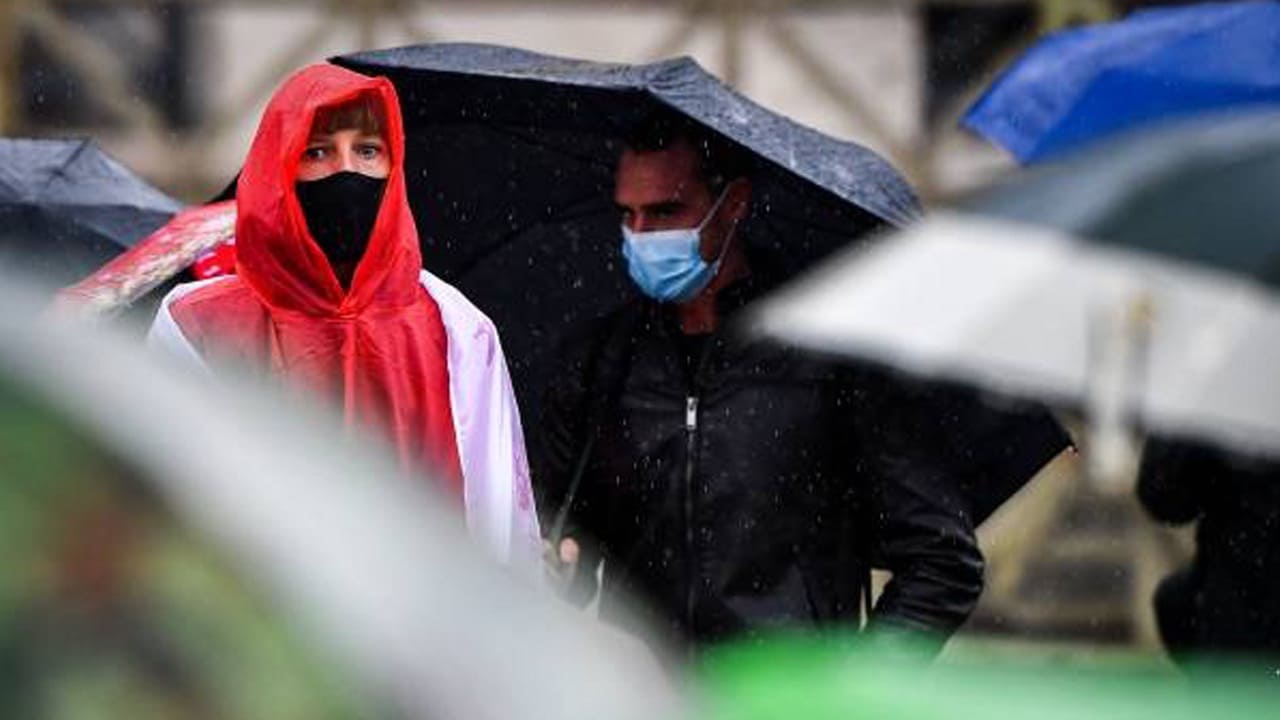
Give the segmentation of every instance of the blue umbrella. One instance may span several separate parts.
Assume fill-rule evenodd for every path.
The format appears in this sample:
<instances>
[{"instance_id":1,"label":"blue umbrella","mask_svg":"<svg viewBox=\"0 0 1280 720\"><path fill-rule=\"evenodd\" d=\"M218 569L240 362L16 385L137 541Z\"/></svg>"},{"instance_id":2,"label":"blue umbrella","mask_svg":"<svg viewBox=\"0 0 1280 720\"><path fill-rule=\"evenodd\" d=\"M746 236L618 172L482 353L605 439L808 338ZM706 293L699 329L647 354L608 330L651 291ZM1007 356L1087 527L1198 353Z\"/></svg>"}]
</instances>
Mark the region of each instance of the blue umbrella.
<instances>
[{"instance_id":1,"label":"blue umbrella","mask_svg":"<svg viewBox=\"0 0 1280 720\"><path fill-rule=\"evenodd\" d=\"M1023 164L1036 162L1109 134L1158 120L1222 109L1250 106L1280 106L1280 2L1254 2L1206 4L1141 11L1122 21L1062 32L1046 37L1001 76L964 116L962 124L1012 153Z\"/></svg>"}]
</instances>

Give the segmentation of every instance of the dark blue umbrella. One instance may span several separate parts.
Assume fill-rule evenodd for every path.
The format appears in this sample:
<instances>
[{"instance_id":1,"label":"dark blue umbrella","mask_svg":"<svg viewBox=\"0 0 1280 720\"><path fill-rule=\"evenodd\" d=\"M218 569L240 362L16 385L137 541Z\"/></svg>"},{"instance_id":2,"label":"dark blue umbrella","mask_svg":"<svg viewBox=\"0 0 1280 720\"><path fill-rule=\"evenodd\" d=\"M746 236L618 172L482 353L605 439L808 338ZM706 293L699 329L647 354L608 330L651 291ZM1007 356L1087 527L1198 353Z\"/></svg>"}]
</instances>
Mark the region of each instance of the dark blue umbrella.
<instances>
[{"instance_id":1,"label":"dark blue umbrella","mask_svg":"<svg viewBox=\"0 0 1280 720\"><path fill-rule=\"evenodd\" d=\"M1067 31L1048 36L1032 48L981 97L963 118L962 124L1009 151L1023 164L1039 161L1111 133L1155 121L1221 109L1254 106L1280 106L1280 2L1214 3L1141 11L1121 21Z\"/></svg>"},{"instance_id":2,"label":"dark blue umbrella","mask_svg":"<svg viewBox=\"0 0 1280 720\"><path fill-rule=\"evenodd\" d=\"M34 281L59 286L76 282L164 224L182 205L144 181L89 140L41 140L0 138L0 264Z\"/></svg>"}]
</instances>

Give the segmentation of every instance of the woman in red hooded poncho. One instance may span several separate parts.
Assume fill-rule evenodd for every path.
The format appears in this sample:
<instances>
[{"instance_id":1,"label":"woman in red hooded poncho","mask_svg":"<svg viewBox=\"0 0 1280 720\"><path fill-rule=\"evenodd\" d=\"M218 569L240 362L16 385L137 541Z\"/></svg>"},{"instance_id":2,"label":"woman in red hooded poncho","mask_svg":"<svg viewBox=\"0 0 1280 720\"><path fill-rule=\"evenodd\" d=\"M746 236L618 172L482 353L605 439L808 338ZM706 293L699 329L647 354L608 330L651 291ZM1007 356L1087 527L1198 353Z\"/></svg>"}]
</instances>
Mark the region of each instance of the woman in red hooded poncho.
<instances>
[{"instance_id":1,"label":"woman in red hooded poncho","mask_svg":"<svg viewBox=\"0 0 1280 720\"><path fill-rule=\"evenodd\" d=\"M267 106L237 185L236 275L178 287L165 300L149 335L150 343L203 366L208 358L226 359L267 370L337 402L349 424L376 427L392 440L404 467L429 470L464 504L469 528L502 560L535 563L540 545L518 415L498 337L490 321L453 288L422 270L417 231L407 201L403 169L404 135L398 102L392 83L324 64L304 68L285 81ZM303 162L318 152L310 147L317 119L354 104L365 104L378 119L386 156L385 180L345 169L331 177L311 178ZM360 231L331 230L360 225L361 205L368 220Z\"/></svg>"}]
</instances>

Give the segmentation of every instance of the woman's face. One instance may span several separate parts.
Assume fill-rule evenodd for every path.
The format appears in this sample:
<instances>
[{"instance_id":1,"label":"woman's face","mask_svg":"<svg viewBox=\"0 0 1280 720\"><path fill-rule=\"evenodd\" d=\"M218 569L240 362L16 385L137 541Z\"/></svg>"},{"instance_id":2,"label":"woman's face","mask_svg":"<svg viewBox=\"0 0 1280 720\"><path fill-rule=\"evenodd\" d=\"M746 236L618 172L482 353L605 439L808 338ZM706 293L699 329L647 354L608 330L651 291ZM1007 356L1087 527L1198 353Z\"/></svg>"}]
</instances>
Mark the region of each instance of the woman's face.
<instances>
[{"instance_id":1,"label":"woman's face","mask_svg":"<svg viewBox=\"0 0 1280 720\"><path fill-rule=\"evenodd\" d=\"M385 178L389 175L391 163L386 141L380 134L353 128L328 131L316 127L318 121L313 128L299 162L297 181L304 182L318 180L342 171L351 171L375 178Z\"/></svg>"}]
</instances>

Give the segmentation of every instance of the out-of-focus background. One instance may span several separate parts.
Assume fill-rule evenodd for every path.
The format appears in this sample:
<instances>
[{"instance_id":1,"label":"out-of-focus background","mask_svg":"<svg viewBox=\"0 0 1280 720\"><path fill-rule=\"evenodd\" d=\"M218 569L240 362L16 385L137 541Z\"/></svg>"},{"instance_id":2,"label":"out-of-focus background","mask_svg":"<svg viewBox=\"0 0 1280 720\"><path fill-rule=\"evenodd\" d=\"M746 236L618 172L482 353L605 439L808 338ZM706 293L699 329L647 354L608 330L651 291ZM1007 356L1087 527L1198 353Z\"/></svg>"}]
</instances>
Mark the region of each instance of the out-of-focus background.
<instances>
[{"instance_id":1,"label":"out-of-focus background","mask_svg":"<svg viewBox=\"0 0 1280 720\"><path fill-rule=\"evenodd\" d=\"M88 136L161 189L188 202L202 202L219 192L235 174L267 97L285 75L304 64L353 51L425 42L466 41L506 44L557 55L633 63L687 54L751 99L814 128L865 144L899 167L928 203L980 185L1014 166L1004 152L958 128L958 117L1006 63L1035 39L1052 30L1119 17L1141 3L1100 0L1044 0L1040 2L919 2L888 0L659 0L625 3L554 0L519 2L504 0L336 0L332 2L168 0L79 1L27 0L0 4L0 136ZM1155 582L1189 554L1187 535L1172 535L1144 518L1130 493L1101 494L1075 482L1074 458L1064 456L981 529L991 568L983 606L953 646L963 647L966 634L1035 641L1096 643L1096 648L1159 648L1148 601Z\"/></svg>"},{"instance_id":2,"label":"out-of-focus background","mask_svg":"<svg viewBox=\"0 0 1280 720\"><path fill-rule=\"evenodd\" d=\"M0 4L0 135L91 135L113 155L174 196L195 202L216 193L234 174L268 95L284 75L303 64L358 50L425 42L468 41L504 44L581 59L638 62L686 54L757 102L825 132L866 144L893 161L927 200L975 186L1011 165L1002 153L957 129L956 119L1001 66L1042 33L1074 24L1111 19L1143 3L1084 0L918 2L910 0L654 0L608 3L585 0L343 0L307 2L286 0L25 0Z\"/></svg>"}]
</instances>

